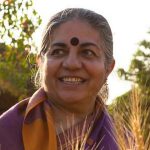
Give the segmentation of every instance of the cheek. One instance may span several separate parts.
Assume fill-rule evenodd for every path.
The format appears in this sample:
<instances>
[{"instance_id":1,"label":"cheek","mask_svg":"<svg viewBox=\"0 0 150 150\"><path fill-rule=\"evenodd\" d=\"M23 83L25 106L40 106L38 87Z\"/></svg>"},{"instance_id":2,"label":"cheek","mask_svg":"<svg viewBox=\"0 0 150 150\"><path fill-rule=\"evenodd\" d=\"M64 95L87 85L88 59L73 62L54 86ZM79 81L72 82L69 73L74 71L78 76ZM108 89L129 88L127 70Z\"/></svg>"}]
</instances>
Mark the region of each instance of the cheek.
<instances>
[{"instance_id":1,"label":"cheek","mask_svg":"<svg viewBox=\"0 0 150 150\"><path fill-rule=\"evenodd\" d=\"M50 71L50 69L51 71L50 66L47 61L45 61L42 66L42 82L44 85L46 81L47 82L49 76L51 75Z\"/></svg>"},{"instance_id":2,"label":"cheek","mask_svg":"<svg viewBox=\"0 0 150 150\"><path fill-rule=\"evenodd\" d=\"M92 72L94 72L94 77L93 78L95 79L93 83L94 84L96 84L92 86L95 86L97 92L99 92L103 85L106 81L107 77L106 72L105 65L100 64L102 65L100 65L99 63L99 66L94 68L96 69Z\"/></svg>"},{"instance_id":3,"label":"cheek","mask_svg":"<svg viewBox=\"0 0 150 150\"><path fill-rule=\"evenodd\" d=\"M89 75L90 73L92 77L93 76L97 81L98 79L101 80L101 78L105 77L106 75L106 71L104 63L100 61L95 61L97 62L91 62L93 63L89 62L91 63L87 63L86 68L89 73Z\"/></svg>"},{"instance_id":4,"label":"cheek","mask_svg":"<svg viewBox=\"0 0 150 150\"><path fill-rule=\"evenodd\" d=\"M54 72L53 74L54 70L53 72L54 67L50 67L52 66L47 63L46 62L43 66L42 71L42 86L44 87L45 91L49 91L50 90L51 91L50 87L51 88L53 85L53 83L54 79L53 81L54 75L53 76Z\"/></svg>"},{"instance_id":5,"label":"cheek","mask_svg":"<svg viewBox=\"0 0 150 150\"><path fill-rule=\"evenodd\" d=\"M102 86L105 82L107 77L106 76L106 72L104 67L100 68L102 67L98 68L96 72L95 73L95 77L94 75L96 84L100 89Z\"/></svg>"},{"instance_id":6,"label":"cheek","mask_svg":"<svg viewBox=\"0 0 150 150\"><path fill-rule=\"evenodd\" d=\"M46 78L46 80L51 80L51 79L56 77L60 69L60 62L58 61L52 60L48 60L44 62L43 65L43 71L42 69L44 78Z\"/></svg>"}]
</instances>

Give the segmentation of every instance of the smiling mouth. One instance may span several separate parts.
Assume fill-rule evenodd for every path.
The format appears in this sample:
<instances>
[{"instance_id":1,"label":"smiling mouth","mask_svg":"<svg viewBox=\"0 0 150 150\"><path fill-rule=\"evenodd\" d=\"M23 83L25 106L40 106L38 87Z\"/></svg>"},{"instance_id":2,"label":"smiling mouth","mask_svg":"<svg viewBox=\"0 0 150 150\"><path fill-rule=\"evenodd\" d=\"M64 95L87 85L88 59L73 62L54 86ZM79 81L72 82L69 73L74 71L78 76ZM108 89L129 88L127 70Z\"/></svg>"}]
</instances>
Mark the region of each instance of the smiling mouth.
<instances>
[{"instance_id":1,"label":"smiling mouth","mask_svg":"<svg viewBox=\"0 0 150 150\"><path fill-rule=\"evenodd\" d=\"M60 80L60 81L67 84L80 84L85 82L86 80L82 78L78 77L62 77L58 79Z\"/></svg>"}]
</instances>

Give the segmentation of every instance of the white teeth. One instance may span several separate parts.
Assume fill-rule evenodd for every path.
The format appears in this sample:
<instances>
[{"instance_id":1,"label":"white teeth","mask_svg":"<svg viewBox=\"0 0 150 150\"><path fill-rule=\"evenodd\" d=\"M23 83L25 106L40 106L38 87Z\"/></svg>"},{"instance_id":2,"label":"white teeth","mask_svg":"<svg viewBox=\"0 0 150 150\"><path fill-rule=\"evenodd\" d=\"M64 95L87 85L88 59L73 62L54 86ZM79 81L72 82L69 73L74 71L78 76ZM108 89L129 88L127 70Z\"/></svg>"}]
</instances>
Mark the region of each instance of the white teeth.
<instances>
[{"instance_id":1,"label":"white teeth","mask_svg":"<svg viewBox=\"0 0 150 150\"><path fill-rule=\"evenodd\" d=\"M73 83L79 82L77 83L84 81L80 78L76 77L65 77L61 79L65 82L75 82Z\"/></svg>"}]
</instances>

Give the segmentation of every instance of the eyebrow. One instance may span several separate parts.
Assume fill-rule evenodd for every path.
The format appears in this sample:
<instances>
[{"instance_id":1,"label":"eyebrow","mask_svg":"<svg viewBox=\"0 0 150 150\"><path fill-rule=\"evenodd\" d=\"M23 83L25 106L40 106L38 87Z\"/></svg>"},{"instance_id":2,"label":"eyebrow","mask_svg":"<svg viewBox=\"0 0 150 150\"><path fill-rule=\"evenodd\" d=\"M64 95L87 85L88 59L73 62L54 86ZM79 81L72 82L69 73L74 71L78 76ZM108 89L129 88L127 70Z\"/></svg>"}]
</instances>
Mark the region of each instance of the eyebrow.
<instances>
[{"instance_id":1,"label":"eyebrow","mask_svg":"<svg viewBox=\"0 0 150 150\"><path fill-rule=\"evenodd\" d=\"M57 43L53 43L52 46L52 47L57 46L66 47L68 46L64 43L58 42Z\"/></svg>"},{"instance_id":2,"label":"eyebrow","mask_svg":"<svg viewBox=\"0 0 150 150\"><path fill-rule=\"evenodd\" d=\"M101 48L96 44L92 42L86 42L84 43L79 44L80 47L93 46L94 46L99 49ZM52 47L57 46L66 47L64 48L68 47L67 44L60 42L55 42L57 43L53 43L52 46Z\"/></svg>"},{"instance_id":3,"label":"eyebrow","mask_svg":"<svg viewBox=\"0 0 150 150\"><path fill-rule=\"evenodd\" d=\"M86 43L81 43L80 46L83 47L89 46L93 46L99 49L101 48L96 44L92 42L84 42Z\"/></svg>"}]
</instances>

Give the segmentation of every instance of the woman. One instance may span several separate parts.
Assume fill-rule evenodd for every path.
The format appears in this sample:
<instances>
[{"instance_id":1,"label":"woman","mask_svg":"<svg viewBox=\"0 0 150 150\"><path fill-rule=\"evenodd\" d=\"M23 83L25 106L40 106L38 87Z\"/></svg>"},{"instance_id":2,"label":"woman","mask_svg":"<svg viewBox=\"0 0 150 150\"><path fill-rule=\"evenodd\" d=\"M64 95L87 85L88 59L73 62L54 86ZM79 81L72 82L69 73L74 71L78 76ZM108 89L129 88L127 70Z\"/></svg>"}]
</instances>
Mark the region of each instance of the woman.
<instances>
[{"instance_id":1,"label":"woman","mask_svg":"<svg viewBox=\"0 0 150 150\"><path fill-rule=\"evenodd\" d=\"M115 138L112 122L105 108L105 106L102 100L98 95L99 91L106 82L107 78L113 69L115 62L113 56L113 43L111 30L108 23L104 17L92 11L84 9L73 8L61 11L51 18L46 27L42 41L41 48L38 55L38 61L40 77L40 82L41 88L29 98L21 102L13 107L1 116L0 121L0 142L2 150L9 150L7 149L16 150L42 150L71 149L89 149L108 150L110 149L117 150L118 148Z\"/></svg>"}]
</instances>

